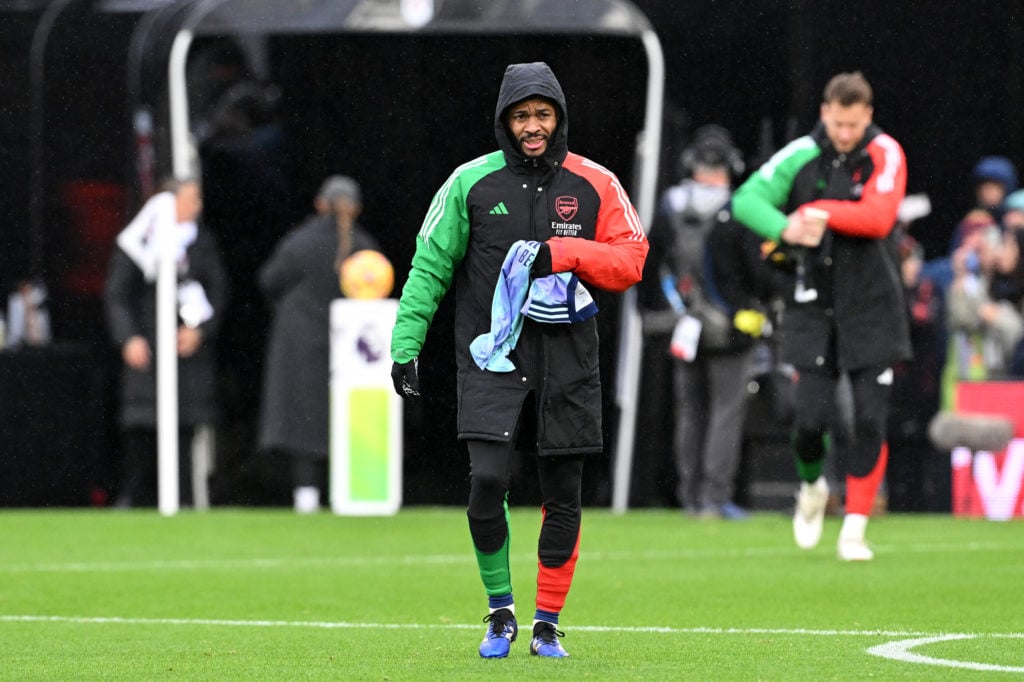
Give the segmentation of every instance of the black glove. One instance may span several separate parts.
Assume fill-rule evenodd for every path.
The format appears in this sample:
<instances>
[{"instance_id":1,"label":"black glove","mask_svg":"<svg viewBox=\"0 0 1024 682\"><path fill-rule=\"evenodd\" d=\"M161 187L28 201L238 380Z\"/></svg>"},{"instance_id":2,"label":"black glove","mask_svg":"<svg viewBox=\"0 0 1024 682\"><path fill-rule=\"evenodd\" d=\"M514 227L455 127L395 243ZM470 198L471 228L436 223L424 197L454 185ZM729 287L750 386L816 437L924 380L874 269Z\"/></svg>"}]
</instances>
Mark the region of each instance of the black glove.
<instances>
[{"instance_id":1,"label":"black glove","mask_svg":"<svg viewBox=\"0 0 1024 682\"><path fill-rule=\"evenodd\" d=\"M420 393L418 373L418 358L415 358L410 361L403 363L394 362L391 371L391 375L396 393L404 399L416 399L420 397Z\"/></svg>"},{"instance_id":2,"label":"black glove","mask_svg":"<svg viewBox=\"0 0 1024 682\"><path fill-rule=\"evenodd\" d=\"M546 242L542 242L539 247L534 260L531 266L530 275L536 278L543 277L552 274L552 259L550 247Z\"/></svg>"}]
</instances>

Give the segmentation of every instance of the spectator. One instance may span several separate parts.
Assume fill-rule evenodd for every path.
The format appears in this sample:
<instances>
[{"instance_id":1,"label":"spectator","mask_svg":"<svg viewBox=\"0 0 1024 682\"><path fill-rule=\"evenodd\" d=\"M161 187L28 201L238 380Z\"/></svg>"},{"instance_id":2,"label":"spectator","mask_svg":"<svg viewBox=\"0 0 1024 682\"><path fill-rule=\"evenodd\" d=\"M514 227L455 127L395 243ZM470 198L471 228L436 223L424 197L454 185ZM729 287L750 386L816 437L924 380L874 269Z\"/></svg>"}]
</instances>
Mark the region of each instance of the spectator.
<instances>
[{"instance_id":1,"label":"spectator","mask_svg":"<svg viewBox=\"0 0 1024 682\"><path fill-rule=\"evenodd\" d=\"M961 236L960 244L951 256L953 279L949 290L947 304L948 323L954 345L948 361L955 365L956 378L961 380L1005 376L1008 372L1016 345L1024 335L1024 320L1013 301L993 295L992 285L998 274L1016 266L1016 240L1008 250L993 215L980 209L974 209L958 224L957 231Z\"/></svg>"},{"instance_id":2,"label":"spectator","mask_svg":"<svg viewBox=\"0 0 1024 682\"><path fill-rule=\"evenodd\" d=\"M1003 156L987 156L980 159L971 172L975 187L976 207L992 212L997 218L1001 217L1004 201L1008 194L1016 191L1018 184L1018 178L1015 166L1009 159Z\"/></svg>"},{"instance_id":3,"label":"spectator","mask_svg":"<svg viewBox=\"0 0 1024 682\"><path fill-rule=\"evenodd\" d=\"M991 287L991 292L994 298L1009 301L1019 309L1024 301L1024 260L1020 257L1024 249L1024 190L1018 190L1006 197L1003 205L1004 209L1001 225L1002 247Z\"/></svg>"},{"instance_id":4,"label":"spectator","mask_svg":"<svg viewBox=\"0 0 1024 682\"><path fill-rule=\"evenodd\" d=\"M1017 189L1018 179L1016 168L1010 160L1003 156L988 156L980 158L972 170L971 177L974 189L974 208L990 213L997 223L1001 222L1005 209L1004 202L1007 196ZM951 251L958 247L963 237L959 229L954 232Z\"/></svg>"},{"instance_id":5,"label":"spectator","mask_svg":"<svg viewBox=\"0 0 1024 682\"><path fill-rule=\"evenodd\" d=\"M151 198L132 222L119 234L109 267L105 293L106 316L112 340L121 348L122 365L120 423L122 431L123 473L116 503L118 507L151 506L156 503L157 407L154 353L156 330L156 282L161 230L171 229L177 253L179 324L177 336L179 399L179 467L180 499L182 506L192 505L191 444L196 425L215 421L215 368L213 344L226 304L226 277L217 246L212 236L196 222L202 209L200 186L194 179L163 183L163 191Z\"/></svg>"},{"instance_id":6,"label":"spectator","mask_svg":"<svg viewBox=\"0 0 1024 682\"><path fill-rule=\"evenodd\" d=\"M329 435L329 308L333 300L342 297L339 282L341 263L351 254L364 249L380 250L377 240L356 221L362 209L360 186L352 179L344 176L331 176L324 181L314 202L317 213L283 237L258 273L259 286L274 311L265 363L258 446L268 452L281 454L288 462L295 512L313 513L320 508L320 492L326 488Z\"/></svg>"},{"instance_id":7,"label":"spectator","mask_svg":"<svg viewBox=\"0 0 1024 682\"><path fill-rule=\"evenodd\" d=\"M923 275L924 253L920 244L904 230L898 237L901 271L910 322L913 358L895 365L888 432L891 457L888 474L889 508L894 511L941 511L942 486L938 482L942 477L934 475L943 466L927 434L929 423L940 407L942 370L946 357L946 326L943 295L936 283Z\"/></svg>"}]
</instances>

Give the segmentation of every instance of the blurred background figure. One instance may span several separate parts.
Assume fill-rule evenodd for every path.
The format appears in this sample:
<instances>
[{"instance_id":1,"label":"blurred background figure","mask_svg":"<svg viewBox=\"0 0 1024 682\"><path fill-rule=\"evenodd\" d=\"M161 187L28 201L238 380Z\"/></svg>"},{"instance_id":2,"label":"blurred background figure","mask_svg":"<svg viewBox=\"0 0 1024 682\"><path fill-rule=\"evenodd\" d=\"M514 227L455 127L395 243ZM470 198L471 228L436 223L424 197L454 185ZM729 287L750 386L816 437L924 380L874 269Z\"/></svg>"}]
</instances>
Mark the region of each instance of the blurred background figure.
<instances>
[{"instance_id":1,"label":"blurred background figure","mask_svg":"<svg viewBox=\"0 0 1024 682\"><path fill-rule=\"evenodd\" d=\"M1003 203L1003 212L1000 226L1002 242L991 287L992 294L996 299L1008 301L1020 311L1024 298L1024 263L1021 258L1022 249L1024 249L1024 190L1017 190L1006 197Z\"/></svg>"},{"instance_id":2,"label":"blurred background figure","mask_svg":"<svg viewBox=\"0 0 1024 682\"><path fill-rule=\"evenodd\" d=\"M1004 248L1008 253L1003 266L1009 269L1001 274L997 283L999 294L1011 301L1019 311L1024 312L1024 259L1020 258L1024 250L1024 190L1017 190L1006 197L1004 204L1005 209L1002 220ZM1010 373L1015 378L1024 377L1024 340L1018 342L1011 360Z\"/></svg>"},{"instance_id":3,"label":"blurred background figure","mask_svg":"<svg viewBox=\"0 0 1024 682\"><path fill-rule=\"evenodd\" d=\"M757 273L766 269L760 258L760 240L746 230L731 223L728 208L733 180L743 173L743 159L727 130L715 124L700 127L681 157L682 182L665 191L649 235L651 247L645 269L642 300L650 308L644 312L648 333L657 325L673 330L667 351L672 354L674 417L673 456L678 477L677 499L687 514L741 521L748 514L733 501L739 467L747 398L746 390L755 339L761 335L765 320L761 300L767 297L767 286Z\"/></svg>"},{"instance_id":4,"label":"blurred background figure","mask_svg":"<svg viewBox=\"0 0 1024 682\"><path fill-rule=\"evenodd\" d=\"M120 398L120 418L123 458L121 482L116 503L117 507L152 506L156 504L157 414L155 369L156 285L160 225L173 226L177 258L179 328L177 334L179 410L179 473L181 505L188 506L193 502L191 449L195 426L216 421L214 339L221 322L227 298L226 276L215 239L197 223L203 203L198 182L191 179L163 183L162 191L150 199L132 222L119 234L109 266L105 292L106 317L111 338L120 348L123 361Z\"/></svg>"},{"instance_id":5,"label":"blurred background figure","mask_svg":"<svg viewBox=\"0 0 1024 682\"><path fill-rule=\"evenodd\" d=\"M258 273L259 286L271 307L273 317L264 367L258 443L261 450L284 458L287 462L295 511L302 513L316 512L320 507L321 491L326 490L329 435L329 309L332 301L343 296L339 282L342 264L352 254L365 249L380 251L378 241L356 221L362 209L361 190L356 181L346 176L331 176L324 181L314 201L315 213L282 238Z\"/></svg>"},{"instance_id":6,"label":"blurred background figure","mask_svg":"<svg viewBox=\"0 0 1024 682\"><path fill-rule=\"evenodd\" d=\"M897 512L940 512L948 509L949 483L948 458L938 455L928 436L929 423L940 408L942 371L946 358L947 335L943 292L935 282L924 275L924 250L921 244L907 232L907 225L901 225L898 241L898 249L914 354L914 358L895 364L888 433L891 457L887 473L888 509Z\"/></svg>"},{"instance_id":7,"label":"blurred background figure","mask_svg":"<svg viewBox=\"0 0 1024 682\"><path fill-rule=\"evenodd\" d=\"M992 214L981 209L974 209L956 227L961 240L950 259L953 276L947 299L947 319L953 342L949 359L958 380L1005 377L1008 373L1013 354L1024 333L1024 320L1018 307L1010 299L992 288L1000 274L1010 273L1017 267L1016 239L1006 248L1000 226Z\"/></svg>"},{"instance_id":8,"label":"blurred background figure","mask_svg":"<svg viewBox=\"0 0 1024 682\"><path fill-rule=\"evenodd\" d=\"M1005 208L1004 203L1007 196L1018 189L1018 175L1014 164L1005 156L984 156L976 163L972 170L971 177L973 185L974 208L988 212L997 223L1001 222ZM958 247L963 236L959 227L953 234L953 248Z\"/></svg>"},{"instance_id":9,"label":"blurred background figure","mask_svg":"<svg viewBox=\"0 0 1024 682\"><path fill-rule=\"evenodd\" d=\"M292 161L297 157L282 117L280 89L270 81L267 59L258 41L236 35L198 39L189 61L189 111L200 158L204 187L216 189L216 200L204 207L204 223L222 245L230 245L223 254L232 294L225 316L232 321L221 330L217 345L221 415L217 456L222 464L213 481L211 494L215 501L231 504L281 504L288 498L284 491L273 491L267 480L274 474L266 461L255 456L262 385L260 372L252 370L263 362L271 316L257 282L256 274L286 230L304 216L307 206L296 206L293 187L297 173Z\"/></svg>"}]
</instances>

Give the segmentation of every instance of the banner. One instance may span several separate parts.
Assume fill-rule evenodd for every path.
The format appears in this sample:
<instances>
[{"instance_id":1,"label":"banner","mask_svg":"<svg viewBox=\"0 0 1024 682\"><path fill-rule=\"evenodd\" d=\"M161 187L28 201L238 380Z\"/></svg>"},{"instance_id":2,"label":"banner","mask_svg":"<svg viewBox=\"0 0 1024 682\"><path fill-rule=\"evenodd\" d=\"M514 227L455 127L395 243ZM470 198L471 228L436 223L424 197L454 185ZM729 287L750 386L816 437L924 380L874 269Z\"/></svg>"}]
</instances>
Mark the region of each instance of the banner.
<instances>
[{"instance_id":1,"label":"banner","mask_svg":"<svg viewBox=\"0 0 1024 682\"><path fill-rule=\"evenodd\" d=\"M1014 421L1014 437L1002 452L972 451L965 447L954 448L951 453L952 471L952 503L954 515L1001 520L1024 516L1024 382L958 382L956 390L956 411L969 414L1004 415Z\"/></svg>"},{"instance_id":2,"label":"banner","mask_svg":"<svg viewBox=\"0 0 1024 682\"><path fill-rule=\"evenodd\" d=\"M332 512L341 515L385 515L397 513L401 505L402 481L402 402L392 389L390 349L391 333L397 314L397 301L393 299L367 300L339 299L333 302L330 310L331 340L330 371L330 497Z\"/></svg>"}]
</instances>

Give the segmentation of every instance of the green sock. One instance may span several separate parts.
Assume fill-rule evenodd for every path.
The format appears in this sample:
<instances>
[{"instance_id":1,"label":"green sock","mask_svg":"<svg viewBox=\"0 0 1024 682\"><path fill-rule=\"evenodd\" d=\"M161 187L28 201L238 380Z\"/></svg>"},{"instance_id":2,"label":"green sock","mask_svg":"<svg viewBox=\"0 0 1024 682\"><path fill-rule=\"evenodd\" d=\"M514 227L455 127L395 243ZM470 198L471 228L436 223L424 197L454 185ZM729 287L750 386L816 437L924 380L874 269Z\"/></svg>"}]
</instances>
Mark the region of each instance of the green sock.
<instances>
[{"instance_id":1,"label":"green sock","mask_svg":"<svg viewBox=\"0 0 1024 682\"><path fill-rule=\"evenodd\" d=\"M825 433L822 437L821 447L818 452L808 453L811 458L805 458L797 451L795 442L791 442L798 475L801 480L811 483L818 479L821 475L823 467L825 454L830 448L830 441L829 434Z\"/></svg>"},{"instance_id":2,"label":"green sock","mask_svg":"<svg viewBox=\"0 0 1024 682\"><path fill-rule=\"evenodd\" d=\"M509 526L503 546L493 553L484 553L474 547L480 575L486 592L488 596L497 596L512 593L509 562L510 530ZM507 497L504 503L506 522L507 526L509 519Z\"/></svg>"},{"instance_id":3,"label":"green sock","mask_svg":"<svg viewBox=\"0 0 1024 682\"><path fill-rule=\"evenodd\" d=\"M795 459L798 476L803 481L810 483L815 481L820 477L823 467L823 459L809 462L801 459L797 456Z\"/></svg>"}]
</instances>

